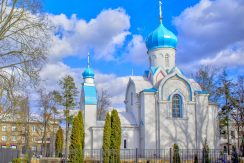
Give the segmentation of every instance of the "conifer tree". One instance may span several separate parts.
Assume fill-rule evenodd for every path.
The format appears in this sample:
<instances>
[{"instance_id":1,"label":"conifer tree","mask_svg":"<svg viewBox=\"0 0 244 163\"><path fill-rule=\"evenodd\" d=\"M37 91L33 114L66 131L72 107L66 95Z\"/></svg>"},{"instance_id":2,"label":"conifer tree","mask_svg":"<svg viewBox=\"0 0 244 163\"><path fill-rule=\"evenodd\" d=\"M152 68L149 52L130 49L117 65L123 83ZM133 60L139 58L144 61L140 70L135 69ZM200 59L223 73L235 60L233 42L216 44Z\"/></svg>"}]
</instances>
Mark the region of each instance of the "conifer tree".
<instances>
[{"instance_id":1,"label":"conifer tree","mask_svg":"<svg viewBox=\"0 0 244 163\"><path fill-rule=\"evenodd\" d=\"M81 111L78 112L79 125L79 129L81 133L81 139L82 149L84 149L84 137L85 139L84 127L83 116Z\"/></svg>"},{"instance_id":2,"label":"conifer tree","mask_svg":"<svg viewBox=\"0 0 244 163\"><path fill-rule=\"evenodd\" d=\"M179 148L177 144L174 144L173 147L173 163L179 163L182 161L180 159Z\"/></svg>"},{"instance_id":3,"label":"conifer tree","mask_svg":"<svg viewBox=\"0 0 244 163\"><path fill-rule=\"evenodd\" d=\"M82 131L82 126L79 117L81 116L81 112L78 112L80 113L76 116L74 118L70 140L71 143L69 149L70 149L69 162L74 163L83 163L83 152L82 148L83 138L81 137L84 137Z\"/></svg>"},{"instance_id":4,"label":"conifer tree","mask_svg":"<svg viewBox=\"0 0 244 163\"><path fill-rule=\"evenodd\" d=\"M63 146L64 142L63 130L60 126L56 134L55 147L56 158L57 157L62 157Z\"/></svg>"},{"instance_id":5,"label":"conifer tree","mask_svg":"<svg viewBox=\"0 0 244 163\"><path fill-rule=\"evenodd\" d=\"M114 109L111 113L111 135L110 139L111 139L110 149L112 150L111 153L110 158L110 162L115 163L119 163L120 161L120 152L121 136L121 127L120 118L119 120L118 112L115 110Z\"/></svg>"},{"instance_id":6,"label":"conifer tree","mask_svg":"<svg viewBox=\"0 0 244 163\"><path fill-rule=\"evenodd\" d=\"M106 115L106 117L104 126L103 137L103 147L102 145L103 153L103 162L105 163L109 163L110 146L111 128L111 118L108 112Z\"/></svg>"}]
</instances>

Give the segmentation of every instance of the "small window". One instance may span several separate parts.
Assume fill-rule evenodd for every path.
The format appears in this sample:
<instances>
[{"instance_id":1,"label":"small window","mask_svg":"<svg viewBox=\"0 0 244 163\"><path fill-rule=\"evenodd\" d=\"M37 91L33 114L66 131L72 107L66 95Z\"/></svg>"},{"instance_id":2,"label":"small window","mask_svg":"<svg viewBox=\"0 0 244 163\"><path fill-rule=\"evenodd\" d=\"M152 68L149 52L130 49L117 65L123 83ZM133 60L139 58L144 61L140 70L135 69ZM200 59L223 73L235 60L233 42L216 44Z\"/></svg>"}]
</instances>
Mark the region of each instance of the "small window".
<instances>
[{"instance_id":1,"label":"small window","mask_svg":"<svg viewBox=\"0 0 244 163\"><path fill-rule=\"evenodd\" d=\"M17 127L16 129L16 126L12 126L12 131L16 131Z\"/></svg>"},{"instance_id":2,"label":"small window","mask_svg":"<svg viewBox=\"0 0 244 163\"><path fill-rule=\"evenodd\" d=\"M124 149L128 148L127 147L127 143L125 138L124 140Z\"/></svg>"},{"instance_id":3,"label":"small window","mask_svg":"<svg viewBox=\"0 0 244 163\"><path fill-rule=\"evenodd\" d=\"M3 126L2 127L2 131L7 131L7 126L5 125Z\"/></svg>"},{"instance_id":4,"label":"small window","mask_svg":"<svg viewBox=\"0 0 244 163\"><path fill-rule=\"evenodd\" d=\"M165 63L166 67L169 67L169 54L166 54L165 57Z\"/></svg>"},{"instance_id":5,"label":"small window","mask_svg":"<svg viewBox=\"0 0 244 163\"><path fill-rule=\"evenodd\" d=\"M131 92L131 105L133 105L133 92Z\"/></svg>"},{"instance_id":6,"label":"small window","mask_svg":"<svg viewBox=\"0 0 244 163\"><path fill-rule=\"evenodd\" d=\"M235 132L233 131L231 131L231 135L232 139L235 139Z\"/></svg>"},{"instance_id":7,"label":"small window","mask_svg":"<svg viewBox=\"0 0 244 163\"><path fill-rule=\"evenodd\" d=\"M25 143L25 137L20 138L22 139L22 143Z\"/></svg>"},{"instance_id":8,"label":"small window","mask_svg":"<svg viewBox=\"0 0 244 163\"><path fill-rule=\"evenodd\" d=\"M16 136L12 136L12 141L15 141L13 142L17 141L17 140Z\"/></svg>"},{"instance_id":9,"label":"small window","mask_svg":"<svg viewBox=\"0 0 244 163\"><path fill-rule=\"evenodd\" d=\"M7 141L7 136L2 136L2 141Z\"/></svg>"},{"instance_id":10,"label":"small window","mask_svg":"<svg viewBox=\"0 0 244 163\"><path fill-rule=\"evenodd\" d=\"M183 116L182 111L182 101L180 95L177 94L173 96L172 101L172 117L176 118L180 118L183 117L182 114Z\"/></svg>"},{"instance_id":11,"label":"small window","mask_svg":"<svg viewBox=\"0 0 244 163\"><path fill-rule=\"evenodd\" d=\"M32 126L32 132L36 132L36 126Z\"/></svg>"}]
</instances>

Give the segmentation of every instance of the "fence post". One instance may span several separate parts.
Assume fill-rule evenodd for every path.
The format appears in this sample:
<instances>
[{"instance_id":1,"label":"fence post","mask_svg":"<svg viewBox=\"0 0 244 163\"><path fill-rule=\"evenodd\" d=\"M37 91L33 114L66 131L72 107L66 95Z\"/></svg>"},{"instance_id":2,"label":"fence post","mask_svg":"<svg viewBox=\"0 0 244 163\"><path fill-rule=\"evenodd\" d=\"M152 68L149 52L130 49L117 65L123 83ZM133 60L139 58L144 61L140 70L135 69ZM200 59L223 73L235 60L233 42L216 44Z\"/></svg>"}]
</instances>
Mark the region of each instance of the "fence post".
<instances>
[{"instance_id":1,"label":"fence post","mask_svg":"<svg viewBox=\"0 0 244 163\"><path fill-rule=\"evenodd\" d=\"M203 148L203 159L202 157L203 163L205 163L205 148Z\"/></svg>"},{"instance_id":2,"label":"fence post","mask_svg":"<svg viewBox=\"0 0 244 163\"><path fill-rule=\"evenodd\" d=\"M138 163L138 149L136 147L136 163Z\"/></svg>"},{"instance_id":3,"label":"fence post","mask_svg":"<svg viewBox=\"0 0 244 163\"><path fill-rule=\"evenodd\" d=\"M102 149L100 149L100 163L102 163L102 157L103 153Z\"/></svg>"},{"instance_id":4,"label":"fence post","mask_svg":"<svg viewBox=\"0 0 244 163\"><path fill-rule=\"evenodd\" d=\"M170 163L172 163L172 148L170 148Z\"/></svg>"}]
</instances>

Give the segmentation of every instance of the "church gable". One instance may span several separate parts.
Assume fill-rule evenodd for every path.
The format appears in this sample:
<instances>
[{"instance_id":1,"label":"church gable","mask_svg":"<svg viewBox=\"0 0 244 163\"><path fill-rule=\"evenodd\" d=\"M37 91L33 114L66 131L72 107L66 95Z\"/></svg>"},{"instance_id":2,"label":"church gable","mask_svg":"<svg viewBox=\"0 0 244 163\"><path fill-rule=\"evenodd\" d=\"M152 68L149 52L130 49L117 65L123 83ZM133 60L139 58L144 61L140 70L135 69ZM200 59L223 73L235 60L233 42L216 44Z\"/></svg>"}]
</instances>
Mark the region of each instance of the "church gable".
<instances>
[{"instance_id":1,"label":"church gable","mask_svg":"<svg viewBox=\"0 0 244 163\"><path fill-rule=\"evenodd\" d=\"M176 90L180 91L183 96L184 94L184 96L187 101L192 101L193 99L192 87L189 81L182 75L177 73L174 73L172 74L163 80L160 84L159 88L161 93L160 94L160 99L163 100L168 100L169 96Z\"/></svg>"}]
</instances>

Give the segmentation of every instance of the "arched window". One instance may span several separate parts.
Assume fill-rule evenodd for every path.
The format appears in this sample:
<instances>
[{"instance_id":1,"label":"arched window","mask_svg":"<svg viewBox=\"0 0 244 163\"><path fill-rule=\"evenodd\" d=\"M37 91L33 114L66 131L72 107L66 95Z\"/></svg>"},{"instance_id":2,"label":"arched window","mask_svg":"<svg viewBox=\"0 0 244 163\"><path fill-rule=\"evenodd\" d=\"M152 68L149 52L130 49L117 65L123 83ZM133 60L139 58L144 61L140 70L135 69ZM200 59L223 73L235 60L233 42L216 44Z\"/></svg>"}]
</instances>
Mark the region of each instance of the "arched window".
<instances>
[{"instance_id":1,"label":"arched window","mask_svg":"<svg viewBox=\"0 0 244 163\"><path fill-rule=\"evenodd\" d=\"M131 105L133 105L133 92L131 92Z\"/></svg>"},{"instance_id":2,"label":"arched window","mask_svg":"<svg viewBox=\"0 0 244 163\"><path fill-rule=\"evenodd\" d=\"M172 99L172 117L176 118L180 118L183 117L182 106L182 100L180 95L176 94L175 94Z\"/></svg>"},{"instance_id":3,"label":"arched window","mask_svg":"<svg viewBox=\"0 0 244 163\"><path fill-rule=\"evenodd\" d=\"M165 57L165 66L168 67L169 67L169 54L166 54Z\"/></svg>"}]
</instances>

